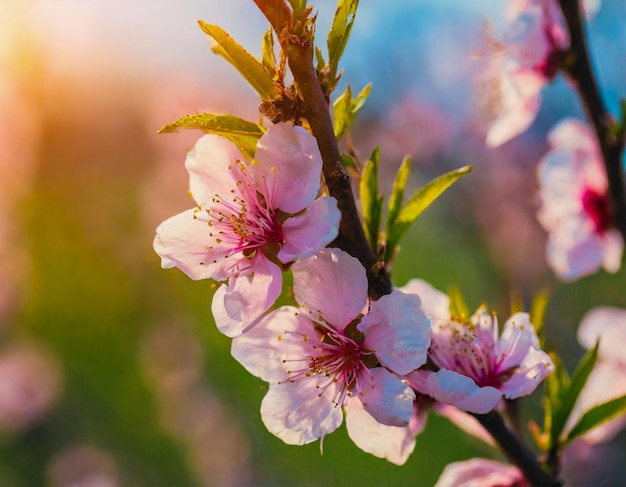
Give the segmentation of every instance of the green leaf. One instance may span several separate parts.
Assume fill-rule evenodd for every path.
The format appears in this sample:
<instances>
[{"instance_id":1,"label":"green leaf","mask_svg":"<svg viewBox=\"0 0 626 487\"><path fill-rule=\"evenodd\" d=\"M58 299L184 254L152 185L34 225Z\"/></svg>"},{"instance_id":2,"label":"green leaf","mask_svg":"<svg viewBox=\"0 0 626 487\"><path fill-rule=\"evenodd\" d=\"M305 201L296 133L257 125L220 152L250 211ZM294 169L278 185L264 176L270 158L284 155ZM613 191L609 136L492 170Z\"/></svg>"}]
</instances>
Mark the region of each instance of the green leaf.
<instances>
[{"instance_id":1,"label":"green leaf","mask_svg":"<svg viewBox=\"0 0 626 487\"><path fill-rule=\"evenodd\" d=\"M259 125L231 115L218 115L206 113L201 113L184 116L172 123L163 126L157 133L161 134L177 132L179 128L189 128L200 129L208 133L216 134L224 137L234 142L243 153L253 159L256 148L257 141L264 134L264 129Z\"/></svg>"},{"instance_id":2,"label":"green leaf","mask_svg":"<svg viewBox=\"0 0 626 487\"><path fill-rule=\"evenodd\" d=\"M332 90L338 79L336 75L340 59L348 42L349 37L355 18L356 11L358 6L358 0L339 0L327 40L330 74L333 83Z\"/></svg>"},{"instance_id":3,"label":"green leaf","mask_svg":"<svg viewBox=\"0 0 626 487\"><path fill-rule=\"evenodd\" d=\"M217 54L222 56L235 67L263 99L271 99L275 97L275 89L271 74L267 72L263 64L240 45L225 31L220 27L216 25L212 25L200 20L199 25L204 32L215 40L216 45L212 46L212 50Z\"/></svg>"},{"instance_id":4,"label":"green leaf","mask_svg":"<svg viewBox=\"0 0 626 487\"><path fill-rule=\"evenodd\" d=\"M553 404L553 414L550 435L552 447L558 442L566 423L587 380L594 367L597 360L598 342L595 347L587 352L581 359L574 373L571 378L567 387L561 387L556 399Z\"/></svg>"},{"instance_id":5,"label":"green leaf","mask_svg":"<svg viewBox=\"0 0 626 487\"><path fill-rule=\"evenodd\" d=\"M351 127L355 121L357 113L364 105L371 91L371 82L359 93L355 99L352 98L351 86L347 85L346 90L333 104L333 118L335 135L339 141Z\"/></svg>"},{"instance_id":6,"label":"green leaf","mask_svg":"<svg viewBox=\"0 0 626 487\"><path fill-rule=\"evenodd\" d=\"M548 289L544 289L537 293L531 305L530 314L530 319L540 340L540 344L543 345L544 341L544 322L545 312L550 298Z\"/></svg>"},{"instance_id":7,"label":"green leaf","mask_svg":"<svg viewBox=\"0 0 626 487\"><path fill-rule=\"evenodd\" d=\"M275 75L276 67L276 62L274 50L274 42L273 31L271 26L264 35L262 45L262 65L266 72L271 76Z\"/></svg>"},{"instance_id":8,"label":"green leaf","mask_svg":"<svg viewBox=\"0 0 626 487\"><path fill-rule=\"evenodd\" d=\"M342 95L337 98L333 105L333 122L335 135L339 141L349 126L349 113L352 100L351 87L347 84L346 90Z\"/></svg>"},{"instance_id":9,"label":"green leaf","mask_svg":"<svg viewBox=\"0 0 626 487\"><path fill-rule=\"evenodd\" d=\"M566 444L595 428L608 421L626 413L626 395L624 395L596 406L584 413L580 420L570 431L565 440Z\"/></svg>"},{"instance_id":10,"label":"green leaf","mask_svg":"<svg viewBox=\"0 0 626 487\"><path fill-rule=\"evenodd\" d=\"M321 50L318 46L315 46L316 69L316 70L319 74L320 73L325 69L326 63L324 59L323 54Z\"/></svg>"},{"instance_id":11,"label":"green leaf","mask_svg":"<svg viewBox=\"0 0 626 487\"><path fill-rule=\"evenodd\" d=\"M420 189L413 196L400 211L397 218L391 227L387 236L386 246L392 253L406 232L424 210L447 189L455 182L463 176L467 174L472 170L472 166L466 166L461 168L447 173L430 182Z\"/></svg>"},{"instance_id":12,"label":"green leaf","mask_svg":"<svg viewBox=\"0 0 626 487\"><path fill-rule=\"evenodd\" d=\"M374 151L365 165L361 176L360 185L360 195L362 210L364 229L370 246L375 254L378 250L378 239L381 219L382 199L378 195L378 171L380 159L380 149L378 146Z\"/></svg>"},{"instance_id":13,"label":"green leaf","mask_svg":"<svg viewBox=\"0 0 626 487\"><path fill-rule=\"evenodd\" d=\"M410 172L411 166L411 160L409 156L405 156L400 165L395 178L388 203L387 220L387 234L393 225L400 211L403 200L404 190L406 186Z\"/></svg>"},{"instance_id":14,"label":"green leaf","mask_svg":"<svg viewBox=\"0 0 626 487\"><path fill-rule=\"evenodd\" d=\"M471 315L469 309L463 296L458 286L452 285L449 289L448 294L450 301L450 311L452 316L456 319L461 322L465 322L469 319Z\"/></svg>"}]
</instances>

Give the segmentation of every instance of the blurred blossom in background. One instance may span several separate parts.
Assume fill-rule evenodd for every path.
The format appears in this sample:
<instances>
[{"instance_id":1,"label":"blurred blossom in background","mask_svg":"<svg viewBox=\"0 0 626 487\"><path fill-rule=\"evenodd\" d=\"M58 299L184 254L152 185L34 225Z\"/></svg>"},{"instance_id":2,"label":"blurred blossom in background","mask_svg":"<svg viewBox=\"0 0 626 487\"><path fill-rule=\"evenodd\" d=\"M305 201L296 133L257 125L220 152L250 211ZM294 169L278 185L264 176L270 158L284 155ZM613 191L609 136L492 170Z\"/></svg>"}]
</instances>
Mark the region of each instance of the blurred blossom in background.
<instances>
[{"instance_id":1,"label":"blurred blossom in background","mask_svg":"<svg viewBox=\"0 0 626 487\"><path fill-rule=\"evenodd\" d=\"M259 419L259 404L266 390L230 357L228 339L218 334L210 318L211 282L192 282L180 273L161 270L151 245L157 223L189 207L184 156L201 134L195 131L156 136L158 128L186 114L198 112L231 113L256 122L259 100L231 66L213 54L196 20L219 24L257 57L266 23L251 1L184 0L178 1L0 0L0 486L262 486L295 485L304 477L310 486L359 484L433 485L447 463L494 452L438 416L431 417L412 457L402 469L362 453L342 433L324 439L324 457L317 446L289 447L269 434ZM372 94L350 137L363 161L377 145L381 145L383 187L387 192L403 155L410 154L416 172L410 190L451 169L472 163L474 171L426 212L404 242L393 276L397 286L416 276L443 290L457 283L473 308L485 300L503 316L508 314L509 293L514 289L527 301L544 286L553 290L546 323L548 333L571 367L582 351L574 331L585 311L602 304L626 308L623 276L601 273L566 286L560 285L544 262L546 234L537 222L536 164L547 150L545 134L562 117L582 117L581 106L561 78L545 90L538 118L526 133L496 149L487 149L484 142L488 119L478 77L490 39L499 39L504 12L501 1L426 0L362 1L342 65L345 69L339 93L348 82L356 92L372 81ZM605 0L589 27L594 58L609 105L616 113L617 98L624 95L625 64L617 63L626 42L626 4L617 0ZM336 2L310 2L319 10L318 43L323 45Z\"/></svg>"}]
</instances>

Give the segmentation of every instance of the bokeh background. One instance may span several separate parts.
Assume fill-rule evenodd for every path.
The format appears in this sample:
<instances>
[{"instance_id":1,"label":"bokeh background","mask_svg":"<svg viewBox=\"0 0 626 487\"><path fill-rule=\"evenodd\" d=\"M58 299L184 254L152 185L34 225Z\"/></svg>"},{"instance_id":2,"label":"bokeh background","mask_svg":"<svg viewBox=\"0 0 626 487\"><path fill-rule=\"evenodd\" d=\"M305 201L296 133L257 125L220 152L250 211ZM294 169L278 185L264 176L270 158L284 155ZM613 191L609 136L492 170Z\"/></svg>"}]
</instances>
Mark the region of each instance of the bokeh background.
<instances>
[{"instance_id":1,"label":"bokeh background","mask_svg":"<svg viewBox=\"0 0 626 487\"><path fill-rule=\"evenodd\" d=\"M386 485L431 487L446 463L478 455L498 458L497 454L433 413L411 459L401 468L360 452L341 429L325 439L323 456L318 443L302 447L287 446L265 431L258 412L265 388L229 356L229 340L217 332L210 316L211 282L193 282L177 270L162 270L151 245L157 223L189 207L184 157L200 134L194 131L158 136L155 130L185 114L206 111L258 120L258 98L225 61L212 54L197 19L221 25L254 54L260 55L260 41L267 25L250 0L171 0L0 0L0 486L108 487L293 486ZM343 60L344 80L356 90L373 81L372 95L351 134L357 151L364 160L377 144L382 149L382 188L387 190L403 155L411 154L414 166L413 189L448 170L472 163L475 169L422 216L405 241L392 275L398 286L413 277L423 277L441 290L458 284L472 308L485 301L505 318L511 293L518 292L527 304L540 289L552 293L546 320L547 334L571 370L582 353L574 332L583 313L600 304L626 307L626 271L611 276L601 272L571 284L559 283L545 266L545 235L535 220L537 205L535 166L546 149L545 134L563 116L583 117L577 98L561 78L545 91L542 109L531 130L497 150L485 149L485 92L476 78L492 37L498 37L505 3L498 0L380 1L362 0L351 40ZM589 27L593 57L608 105L616 112L619 97L625 95L626 6L622 0L606 0ZM332 0L319 0L318 43L323 45L335 4ZM539 414L537 397L523 400L529 420Z\"/></svg>"}]
</instances>

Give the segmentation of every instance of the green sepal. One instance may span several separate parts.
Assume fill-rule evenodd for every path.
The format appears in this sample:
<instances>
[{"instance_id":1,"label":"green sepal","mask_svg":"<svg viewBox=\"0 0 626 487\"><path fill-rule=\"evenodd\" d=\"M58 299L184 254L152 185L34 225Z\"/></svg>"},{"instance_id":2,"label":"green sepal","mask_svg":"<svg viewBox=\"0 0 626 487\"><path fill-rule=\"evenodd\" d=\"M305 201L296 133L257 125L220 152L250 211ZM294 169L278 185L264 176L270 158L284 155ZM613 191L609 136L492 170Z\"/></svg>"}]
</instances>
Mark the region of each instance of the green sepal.
<instances>
[{"instance_id":1,"label":"green sepal","mask_svg":"<svg viewBox=\"0 0 626 487\"><path fill-rule=\"evenodd\" d=\"M462 323L467 322L471 316L470 311L462 294L459 287L455 285L451 285L448 290L448 294L450 301L450 311L452 318Z\"/></svg>"},{"instance_id":2,"label":"green sepal","mask_svg":"<svg viewBox=\"0 0 626 487\"><path fill-rule=\"evenodd\" d=\"M230 140L237 145L244 155L253 158L256 150L256 144L265 131L261 126L232 115L218 115L206 113L202 113L183 116L174 122L162 127L157 133L161 134L177 132L179 128L190 128L203 130L205 132L220 135Z\"/></svg>"},{"instance_id":3,"label":"green sepal","mask_svg":"<svg viewBox=\"0 0 626 487\"><path fill-rule=\"evenodd\" d=\"M328 62L330 74L330 82L331 84L329 92L334 88L339 78L337 74L338 65L341 57L347 44L354 21L358 4L358 0L339 0L330 30L327 39L327 44L329 60Z\"/></svg>"},{"instance_id":4,"label":"green sepal","mask_svg":"<svg viewBox=\"0 0 626 487\"><path fill-rule=\"evenodd\" d=\"M367 239L374 253L378 252L378 241L382 212L383 198L378 196L378 172L380 160L380 149L378 146L373 152L369 159L364 166L360 181L360 197L362 209L363 225Z\"/></svg>"},{"instance_id":5,"label":"green sepal","mask_svg":"<svg viewBox=\"0 0 626 487\"><path fill-rule=\"evenodd\" d=\"M371 91L371 83L363 88L356 98L352 99L351 87L348 85L345 92L334 102L333 107L334 128L336 139L341 140L345 134L352 126L359 111L364 105Z\"/></svg>"},{"instance_id":6,"label":"green sepal","mask_svg":"<svg viewBox=\"0 0 626 487\"><path fill-rule=\"evenodd\" d=\"M455 182L463 176L467 174L472 170L472 166L466 166L461 168L447 173L433 180L421 188L415 193L401 210L389 230L386 243L386 254L392 255L400 240L423 211L431 204L447 189Z\"/></svg>"},{"instance_id":7,"label":"green sepal","mask_svg":"<svg viewBox=\"0 0 626 487\"><path fill-rule=\"evenodd\" d=\"M557 378L560 383L557 393L552 393L550 399L552 403L552 417L550 433L550 447L554 448L558 444L564 428L569 417L583 388L597 361L598 343L590 350L582 357L573 374L569 380L564 380L562 376Z\"/></svg>"},{"instance_id":8,"label":"green sepal","mask_svg":"<svg viewBox=\"0 0 626 487\"><path fill-rule=\"evenodd\" d=\"M570 431L564 441L565 445L570 442L591 430L610 420L626 413L626 394L594 407L584 413L578 422Z\"/></svg>"},{"instance_id":9,"label":"green sepal","mask_svg":"<svg viewBox=\"0 0 626 487\"><path fill-rule=\"evenodd\" d=\"M225 31L220 27L216 25L212 25L200 20L198 23L201 29L208 35L215 40L216 44L211 47L214 52L223 57L234 66L263 99L269 100L275 97L275 90L272 78L274 72L268 72L262 62L252 55L239 44Z\"/></svg>"}]
</instances>

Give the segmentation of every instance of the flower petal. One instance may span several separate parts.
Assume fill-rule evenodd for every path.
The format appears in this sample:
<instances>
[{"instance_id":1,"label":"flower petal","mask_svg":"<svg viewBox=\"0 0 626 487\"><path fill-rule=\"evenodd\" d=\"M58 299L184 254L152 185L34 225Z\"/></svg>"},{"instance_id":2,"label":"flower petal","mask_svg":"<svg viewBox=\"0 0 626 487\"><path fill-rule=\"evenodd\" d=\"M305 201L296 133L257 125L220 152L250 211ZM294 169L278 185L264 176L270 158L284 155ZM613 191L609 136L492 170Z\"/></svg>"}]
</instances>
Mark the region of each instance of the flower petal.
<instances>
[{"instance_id":1,"label":"flower petal","mask_svg":"<svg viewBox=\"0 0 626 487\"><path fill-rule=\"evenodd\" d=\"M501 69L500 84L500 98L501 110L498 116L492 123L487 134L486 141L487 147L498 147L528 129L536 117L541 104L540 93L546 82L545 78L539 75L531 69L520 68L514 61L506 61Z\"/></svg>"},{"instance_id":2,"label":"flower petal","mask_svg":"<svg viewBox=\"0 0 626 487\"><path fill-rule=\"evenodd\" d=\"M481 458L451 463L446 466L436 484L435 487L483 487L506 486L525 486L526 482L520 470L513 466L506 465L498 462Z\"/></svg>"},{"instance_id":3,"label":"flower petal","mask_svg":"<svg viewBox=\"0 0 626 487\"><path fill-rule=\"evenodd\" d=\"M362 378L362 382L359 383L358 398L362 401L364 409L379 422L389 426L408 426L412 416L415 393L406 383L382 367L377 367L368 371L372 374Z\"/></svg>"},{"instance_id":4,"label":"flower petal","mask_svg":"<svg viewBox=\"0 0 626 487\"><path fill-rule=\"evenodd\" d=\"M598 355L601 359L613 361L626 365L626 349L623 347L626 342L626 310L620 308L607 306L600 306L591 310L584 315L579 326L577 334L578 340L585 348L590 349L594 347L597 340L600 340Z\"/></svg>"},{"instance_id":5,"label":"flower petal","mask_svg":"<svg viewBox=\"0 0 626 487\"><path fill-rule=\"evenodd\" d=\"M514 370L511 375L499 388L506 398L513 399L527 395L532 393L543 380L548 375L554 371L554 365L552 360L548 354L536 347L530 347L527 352L524 358Z\"/></svg>"},{"instance_id":6,"label":"flower petal","mask_svg":"<svg viewBox=\"0 0 626 487\"><path fill-rule=\"evenodd\" d=\"M288 123L279 123L274 125L262 136L257 145L255 157L259 164L250 165L249 172L253 175L258 191L266 197L269 208L278 209L286 213L295 214L306 208L315 198L319 191L322 161L316 139L301 127L295 127Z\"/></svg>"},{"instance_id":7,"label":"flower petal","mask_svg":"<svg viewBox=\"0 0 626 487\"><path fill-rule=\"evenodd\" d=\"M216 193L223 196L230 195L231 189L237 190L237 181L240 177L240 171L235 161L244 161L244 157L234 144L225 138L210 133L200 138L193 149L187 153L185 165L190 175L190 191L197 203L204 207L210 205Z\"/></svg>"},{"instance_id":8,"label":"flower petal","mask_svg":"<svg viewBox=\"0 0 626 487\"><path fill-rule=\"evenodd\" d=\"M367 303L367 289L368 285L365 270L358 260L339 249L334 248L323 250L308 258L297 262L292 266L295 298L302 306L314 311L319 311L328 323L341 328L347 325L363 311Z\"/></svg>"},{"instance_id":9,"label":"flower petal","mask_svg":"<svg viewBox=\"0 0 626 487\"><path fill-rule=\"evenodd\" d=\"M405 294L400 291L394 291L390 294L384 295L378 300L371 303L369 312L358 325L358 329L365 334L364 346L369 349L374 350L382 365L401 375L407 374L425 363L430 342L431 323L421 307L420 298L415 294Z\"/></svg>"},{"instance_id":10,"label":"flower petal","mask_svg":"<svg viewBox=\"0 0 626 487\"><path fill-rule=\"evenodd\" d=\"M420 297L423 309L430 315L433 320L447 321L450 317L450 299L448 295L436 289L427 282L421 279L412 279L403 286L398 289L406 294L416 294Z\"/></svg>"},{"instance_id":11,"label":"flower petal","mask_svg":"<svg viewBox=\"0 0 626 487\"><path fill-rule=\"evenodd\" d=\"M238 361L252 374L268 382L278 382L287 380L294 365L304 360L302 358L315 356L314 350L316 341L308 338L315 336L316 332L310 319L296 308L289 306L283 306L264 317L256 324L241 335L234 338L232 342L231 351L232 356Z\"/></svg>"},{"instance_id":12,"label":"flower petal","mask_svg":"<svg viewBox=\"0 0 626 487\"><path fill-rule=\"evenodd\" d=\"M270 384L268 392L261 403L261 416L265 425L270 432L288 444L299 445L307 444L332 432L339 427L343 420L343 414L342 409L334 404L332 399L337 390L332 387L327 387L321 394L316 380L304 380L293 382L284 382L280 384Z\"/></svg>"},{"instance_id":13,"label":"flower petal","mask_svg":"<svg viewBox=\"0 0 626 487\"><path fill-rule=\"evenodd\" d=\"M455 406L462 410L479 414L484 414L494 409L502 397L502 393L492 386L480 387L470 378L449 370L442 369L430 374L427 381L428 393L438 401Z\"/></svg>"},{"instance_id":14,"label":"flower petal","mask_svg":"<svg viewBox=\"0 0 626 487\"><path fill-rule=\"evenodd\" d=\"M157 227L153 247L162 260L162 268L168 268L177 267L192 279L196 280L210 278L220 281L225 279L229 276L228 268L236 264L240 256L231 255L227 261L223 258L233 250L225 245L216 244L209 236L209 231L206 223L194 218L195 210L191 209L172 217L162 223Z\"/></svg>"},{"instance_id":15,"label":"flower petal","mask_svg":"<svg viewBox=\"0 0 626 487\"><path fill-rule=\"evenodd\" d=\"M240 334L272 306L282 291L282 273L280 268L275 264L271 262L262 254L258 254L253 259L247 272L230 276L228 285L221 285L214 295L211 308L215 322L219 330L227 336L234 337Z\"/></svg>"},{"instance_id":16,"label":"flower petal","mask_svg":"<svg viewBox=\"0 0 626 487\"><path fill-rule=\"evenodd\" d=\"M364 451L380 458L384 458L397 465L403 465L415 448L415 437L408 426L402 427L384 425L375 420L363 407L361 401L353 397L346 402L346 426L348 434L355 444Z\"/></svg>"},{"instance_id":17,"label":"flower petal","mask_svg":"<svg viewBox=\"0 0 626 487\"><path fill-rule=\"evenodd\" d=\"M589 274L596 272L603 264L603 238L593 231L590 221L579 216L562 221L557 227L553 228L549 236L546 253L547 262L556 274L564 281L572 281Z\"/></svg>"},{"instance_id":18,"label":"flower petal","mask_svg":"<svg viewBox=\"0 0 626 487\"><path fill-rule=\"evenodd\" d=\"M289 218L283 223L282 227L285 243L278 253L278 257L281 262L286 263L311 256L334 240L337 236L341 214L338 209L336 199L332 197L322 197L312 202L303 214Z\"/></svg>"}]
</instances>

